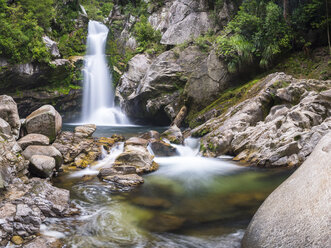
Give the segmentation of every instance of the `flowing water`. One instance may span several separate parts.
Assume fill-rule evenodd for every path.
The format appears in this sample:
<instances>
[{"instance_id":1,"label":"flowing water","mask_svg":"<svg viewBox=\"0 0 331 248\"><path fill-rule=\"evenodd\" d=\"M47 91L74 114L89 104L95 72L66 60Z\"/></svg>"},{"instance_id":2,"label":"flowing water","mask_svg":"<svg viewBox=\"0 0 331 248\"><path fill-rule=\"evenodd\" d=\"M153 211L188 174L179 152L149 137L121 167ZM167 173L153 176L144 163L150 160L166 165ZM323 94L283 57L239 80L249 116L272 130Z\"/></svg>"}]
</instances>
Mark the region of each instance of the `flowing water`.
<instances>
[{"instance_id":1,"label":"flowing water","mask_svg":"<svg viewBox=\"0 0 331 248\"><path fill-rule=\"evenodd\" d=\"M266 170L239 166L231 161L231 157L223 156L215 159L203 158L198 155L199 140L188 138L185 142L185 146L176 146L179 155L174 157L155 157L156 162L160 165L159 170L144 176L145 183L130 193L125 188L120 192L115 191L112 185L100 181L95 177L99 169L105 164L110 164L123 149L123 144L116 145L109 154L104 153L104 158L96 165L80 171L64 173L54 181L55 185L70 190L72 200L81 211L81 215L60 220L49 219L49 224L43 227L43 234L61 238L65 247L80 247L84 248L101 247L181 247L185 248L206 247L217 247L224 248L239 247L244 231L253 215L265 198L284 180L289 176L290 172L282 170ZM123 127L122 132L133 132L132 128ZM137 132L143 132L142 127L138 127ZM108 136L113 133L109 131Z\"/></svg>"},{"instance_id":2,"label":"flowing water","mask_svg":"<svg viewBox=\"0 0 331 248\"><path fill-rule=\"evenodd\" d=\"M127 117L123 114L119 108L114 106L114 96L112 84L112 76L108 67L105 52L106 41L109 29L104 25L96 21L89 21L88 27L87 48L87 55L85 56L83 74L84 79L83 94L83 100L82 123L92 123L105 126L112 125L118 125L129 124Z\"/></svg>"}]
</instances>

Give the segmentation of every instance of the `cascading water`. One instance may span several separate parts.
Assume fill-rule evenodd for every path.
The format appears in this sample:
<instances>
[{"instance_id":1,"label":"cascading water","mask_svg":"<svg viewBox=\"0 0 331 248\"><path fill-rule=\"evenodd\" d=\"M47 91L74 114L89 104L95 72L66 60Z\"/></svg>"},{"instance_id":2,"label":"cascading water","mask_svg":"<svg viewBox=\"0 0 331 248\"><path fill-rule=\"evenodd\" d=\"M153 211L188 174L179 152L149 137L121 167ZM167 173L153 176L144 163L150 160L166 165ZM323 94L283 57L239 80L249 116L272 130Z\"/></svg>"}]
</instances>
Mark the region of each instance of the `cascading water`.
<instances>
[{"instance_id":1,"label":"cascading water","mask_svg":"<svg viewBox=\"0 0 331 248\"><path fill-rule=\"evenodd\" d=\"M109 29L104 25L96 21L89 21L88 27L87 48L87 54L85 57L83 73L84 80L83 99L82 123L92 123L103 126L129 124L127 117L122 113L120 109L114 106L114 95L112 85L112 76L109 70L105 54L105 47Z\"/></svg>"}]
</instances>

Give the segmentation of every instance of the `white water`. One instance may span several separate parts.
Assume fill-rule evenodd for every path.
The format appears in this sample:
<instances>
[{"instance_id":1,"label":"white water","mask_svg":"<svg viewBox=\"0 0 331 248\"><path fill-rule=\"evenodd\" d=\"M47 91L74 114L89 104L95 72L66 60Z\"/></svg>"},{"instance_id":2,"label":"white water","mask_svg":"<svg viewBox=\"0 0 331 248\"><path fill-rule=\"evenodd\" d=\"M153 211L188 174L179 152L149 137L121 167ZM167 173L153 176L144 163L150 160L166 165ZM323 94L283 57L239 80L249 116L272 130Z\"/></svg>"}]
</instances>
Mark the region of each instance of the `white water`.
<instances>
[{"instance_id":1,"label":"white water","mask_svg":"<svg viewBox=\"0 0 331 248\"><path fill-rule=\"evenodd\" d=\"M114 105L114 96L112 84L112 76L108 67L105 52L106 41L109 29L104 25L96 21L89 21L88 27L87 48L87 55L85 56L83 74L84 79L83 100L82 123L93 123L97 125L106 126L125 125L130 124L126 116L122 113L120 109Z\"/></svg>"}]
</instances>

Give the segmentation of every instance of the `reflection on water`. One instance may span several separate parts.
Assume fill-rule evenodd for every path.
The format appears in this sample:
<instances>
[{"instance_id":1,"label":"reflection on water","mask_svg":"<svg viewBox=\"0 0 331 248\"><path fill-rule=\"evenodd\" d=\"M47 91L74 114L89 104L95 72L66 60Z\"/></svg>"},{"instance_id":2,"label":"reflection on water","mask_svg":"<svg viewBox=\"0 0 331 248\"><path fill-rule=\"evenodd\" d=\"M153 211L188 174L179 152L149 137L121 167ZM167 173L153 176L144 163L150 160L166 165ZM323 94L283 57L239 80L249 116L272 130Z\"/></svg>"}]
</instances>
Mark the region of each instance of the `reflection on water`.
<instances>
[{"instance_id":1,"label":"reflection on water","mask_svg":"<svg viewBox=\"0 0 331 248\"><path fill-rule=\"evenodd\" d=\"M63 240L66 247L172 247L221 247L240 247L240 242L246 227L254 213L270 192L284 180L291 172L280 170L264 170L238 166L227 157L216 159L209 159L196 156L199 143L195 140L190 139L186 141L186 147L177 146L180 156L155 159L161 165L158 171L144 176L145 183L132 192L115 192L109 184L101 182L96 178L86 180L81 177L73 177L69 174L64 174L55 180L56 185L70 190L73 202L81 209L82 215L61 220L50 220L48 227L44 229L45 233L64 236Z\"/></svg>"}]
</instances>

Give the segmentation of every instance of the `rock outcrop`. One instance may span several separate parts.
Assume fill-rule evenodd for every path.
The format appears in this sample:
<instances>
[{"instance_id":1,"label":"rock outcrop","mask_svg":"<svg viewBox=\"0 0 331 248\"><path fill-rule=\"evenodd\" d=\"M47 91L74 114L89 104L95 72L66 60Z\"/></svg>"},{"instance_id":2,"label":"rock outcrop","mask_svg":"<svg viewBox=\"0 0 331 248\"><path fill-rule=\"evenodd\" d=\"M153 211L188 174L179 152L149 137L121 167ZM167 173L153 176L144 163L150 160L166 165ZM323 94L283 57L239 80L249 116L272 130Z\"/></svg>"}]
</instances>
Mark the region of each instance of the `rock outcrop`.
<instances>
[{"instance_id":1,"label":"rock outcrop","mask_svg":"<svg viewBox=\"0 0 331 248\"><path fill-rule=\"evenodd\" d=\"M328 132L331 128L331 100L330 95L331 81L305 80L298 80L283 73L276 73L268 76L255 85L251 90L258 93L255 97L244 101L231 108L221 116L211 119L204 124L191 131L194 136L203 136L202 141L202 153L207 156L217 156L223 154L227 154L236 155L235 160L241 161L262 167L296 166L300 165L312 151L315 146L322 136Z\"/></svg>"},{"instance_id":2,"label":"rock outcrop","mask_svg":"<svg viewBox=\"0 0 331 248\"><path fill-rule=\"evenodd\" d=\"M44 105L27 116L25 122L25 128L28 134L35 133L42 134L48 137L52 143L54 141L57 135L60 131L62 127L62 119L61 115L57 112L53 106L49 105Z\"/></svg>"},{"instance_id":3,"label":"rock outcrop","mask_svg":"<svg viewBox=\"0 0 331 248\"><path fill-rule=\"evenodd\" d=\"M231 79L236 75L229 75L226 67L223 62L219 60L214 51L212 51L208 54L203 52L198 47L190 46L184 49L177 48L164 52L154 59L149 58L144 55L137 55L129 62L128 70L121 78L116 90L116 94L120 101L120 105L130 118L153 122L157 124L170 124L175 118L186 101L191 106L190 110L199 110L208 105L220 92L228 87Z\"/></svg>"},{"instance_id":4,"label":"rock outcrop","mask_svg":"<svg viewBox=\"0 0 331 248\"><path fill-rule=\"evenodd\" d=\"M331 243L330 229L331 209L330 200L331 202L331 179L331 132L328 132L320 141L306 161L283 183L268 197L256 213L248 227L242 242L243 248L277 247L281 248L290 247L328 247Z\"/></svg>"},{"instance_id":5,"label":"rock outcrop","mask_svg":"<svg viewBox=\"0 0 331 248\"><path fill-rule=\"evenodd\" d=\"M208 1L173 0L175 1L166 1L164 5L161 9L154 13L149 17L149 21L155 29L160 30L162 33L161 43L168 45L175 45L180 44L193 39L213 28L215 23L210 19L208 11Z\"/></svg>"}]
</instances>

